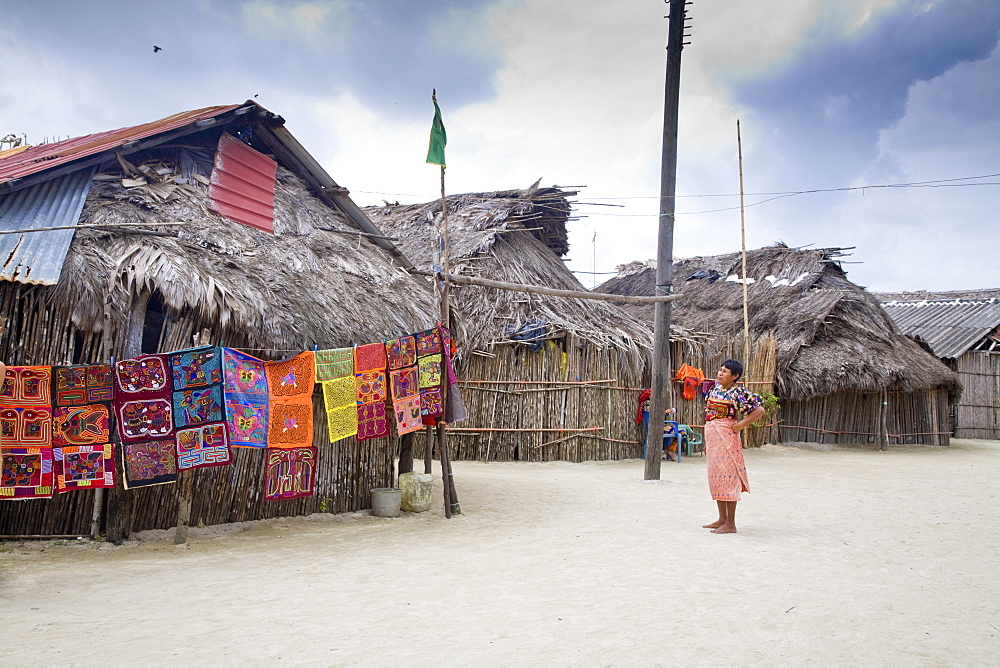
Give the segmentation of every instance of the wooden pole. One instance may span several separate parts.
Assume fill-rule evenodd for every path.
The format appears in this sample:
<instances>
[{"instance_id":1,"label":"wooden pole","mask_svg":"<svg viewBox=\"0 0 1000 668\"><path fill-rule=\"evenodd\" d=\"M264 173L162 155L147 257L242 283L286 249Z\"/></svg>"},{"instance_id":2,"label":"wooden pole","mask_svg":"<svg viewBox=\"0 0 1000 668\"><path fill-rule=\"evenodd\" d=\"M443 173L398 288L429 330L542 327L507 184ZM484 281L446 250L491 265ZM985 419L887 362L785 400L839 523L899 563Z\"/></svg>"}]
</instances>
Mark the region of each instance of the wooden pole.
<instances>
[{"instance_id":1,"label":"wooden pole","mask_svg":"<svg viewBox=\"0 0 1000 668\"><path fill-rule=\"evenodd\" d=\"M190 515L194 484L194 480L196 469L188 469L183 471L179 472L180 482L180 490L177 509L177 518L174 539L174 545L180 545L186 543L190 521Z\"/></svg>"},{"instance_id":2,"label":"wooden pole","mask_svg":"<svg viewBox=\"0 0 1000 668\"><path fill-rule=\"evenodd\" d=\"M426 443L424 457L424 474L432 474L432 463L434 440L434 428L428 425L425 430L426 436Z\"/></svg>"},{"instance_id":3,"label":"wooden pole","mask_svg":"<svg viewBox=\"0 0 1000 668\"><path fill-rule=\"evenodd\" d=\"M443 256L442 261L443 271L441 291L441 313L443 326L450 330L450 259L448 206L445 185L445 168L443 164L440 168L440 176L442 211L442 227L441 231ZM450 519L454 513L461 513L457 500L448 448L447 428L448 424L446 420L440 420L437 425L438 445L442 474L445 517ZM443 372L441 387L442 405L447 407L448 393L447 374ZM442 345L450 344L442 336Z\"/></svg>"},{"instance_id":4,"label":"wooden pole","mask_svg":"<svg viewBox=\"0 0 1000 668\"><path fill-rule=\"evenodd\" d=\"M70 229L89 228L145 227L156 227L167 226L186 225L187 223L183 221L178 221L174 222L150 223L116 223L94 224L81 224L75 225L17 229L11 230L0 230L0 235L7 234L40 232Z\"/></svg>"},{"instance_id":5,"label":"wooden pole","mask_svg":"<svg viewBox=\"0 0 1000 668\"><path fill-rule=\"evenodd\" d=\"M881 402L880 411L879 442L880 450L887 451L888 447L888 430L887 425L888 397L887 390L883 389L880 396Z\"/></svg>"},{"instance_id":6,"label":"wooden pole","mask_svg":"<svg viewBox=\"0 0 1000 668\"><path fill-rule=\"evenodd\" d=\"M400 440L400 451L397 471L397 475L413 471L413 447L415 432L410 432L402 436Z\"/></svg>"},{"instance_id":7,"label":"wooden pole","mask_svg":"<svg viewBox=\"0 0 1000 668\"><path fill-rule=\"evenodd\" d=\"M750 370L750 342L748 308L748 291L745 225L744 193L740 123L737 118L737 134L739 170L740 204L741 236L743 309L744 332L743 359L744 368Z\"/></svg>"},{"instance_id":8,"label":"wooden pole","mask_svg":"<svg viewBox=\"0 0 1000 668\"><path fill-rule=\"evenodd\" d=\"M95 537L100 533L101 521L103 516L104 488L97 488L94 494L92 515L90 533L91 538Z\"/></svg>"},{"instance_id":9,"label":"wooden pole","mask_svg":"<svg viewBox=\"0 0 1000 668\"><path fill-rule=\"evenodd\" d=\"M480 286L512 291L572 298L642 304L652 304L675 301L684 297L684 294L676 294L652 296L633 296L559 289L542 286L512 283L476 277L457 275L448 275L447 280L452 283ZM416 270L409 270L413 274L431 276L438 276L435 272Z\"/></svg>"},{"instance_id":10,"label":"wooden pole","mask_svg":"<svg viewBox=\"0 0 1000 668\"><path fill-rule=\"evenodd\" d=\"M107 519L107 537L109 542L120 546L130 535L135 494L124 488L124 465L123 447L119 442L116 446L122 456L118 457L120 468L119 482L114 488L108 490ZM123 349L124 358L129 359L142 354L142 342L146 311L151 294L148 290L144 290L134 297L130 308L128 324Z\"/></svg>"},{"instance_id":11,"label":"wooden pole","mask_svg":"<svg viewBox=\"0 0 1000 668\"><path fill-rule=\"evenodd\" d=\"M655 296L660 297L670 296L672 292L673 232L674 228L680 71L685 11L685 0L670 0L665 90L663 136L661 162L661 180ZM644 480L660 480L661 442L665 412L672 397L670 348L671 300L656 301L654 313L654 339L652 363L652 379L644 473Z\"/></svg>"}]
</instances>

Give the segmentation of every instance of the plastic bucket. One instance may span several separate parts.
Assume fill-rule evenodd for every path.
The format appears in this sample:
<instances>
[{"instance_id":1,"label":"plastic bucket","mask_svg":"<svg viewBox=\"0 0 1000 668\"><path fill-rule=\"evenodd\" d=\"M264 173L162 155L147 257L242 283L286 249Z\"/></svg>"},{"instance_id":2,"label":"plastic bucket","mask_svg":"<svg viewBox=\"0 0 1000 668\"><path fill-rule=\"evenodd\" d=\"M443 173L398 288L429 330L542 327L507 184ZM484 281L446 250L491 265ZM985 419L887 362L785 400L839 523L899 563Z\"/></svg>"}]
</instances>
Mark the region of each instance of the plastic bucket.
<instances>
[{"instance_id":1,"label":"plastic bucket","mask_svg":"<svg viewBox=\"0 0 1000 668\"><path fill-rule=\"evenodd\" d=\"M408 472L399 475L399 485L402 491L401 502L401 510L408 512L423 512L430 509L432 502L433 475L413 472Z\"/></svg>"},{"instance_id":2,"label":"plastic bucket","mask_svg":"<svg viewBox=\"0 0 1000 668\"><path fill-rule=\"evenodd\" d=\"M372 515L383 517L397 517L400 512L402 490L399 488L373 488L371 491Z\"/></svg>"}]
</instances>

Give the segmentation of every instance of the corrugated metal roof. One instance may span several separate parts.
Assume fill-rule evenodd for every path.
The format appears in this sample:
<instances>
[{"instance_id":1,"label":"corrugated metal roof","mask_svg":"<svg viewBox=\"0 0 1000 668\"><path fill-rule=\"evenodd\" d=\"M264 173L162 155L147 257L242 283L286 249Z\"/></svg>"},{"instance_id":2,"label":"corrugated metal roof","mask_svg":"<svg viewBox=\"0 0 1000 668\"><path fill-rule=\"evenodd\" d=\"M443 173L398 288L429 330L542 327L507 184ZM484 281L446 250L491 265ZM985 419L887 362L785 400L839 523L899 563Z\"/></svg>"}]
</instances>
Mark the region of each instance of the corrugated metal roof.
<instances>
[{"instance_id":1,"label":"corrugated metal roof","mask_svg":"<svg viewBox=\"0 0 1000 668\"><path fill-rule=\"evenodd\" d=\"M90 189L95 169L91 168L77 171L61 177L19 190L0 199L0 231L72 226L76 225ZM35 232L0 234L0 257L3 261L0 271L0 280L10 280L32 284L52 285L57 284L75 229L61 229Z\"/></svg>"},{"instance_id":2,"label":"corrugated metal roof","mask_svg":"<svg viewBox=\"0 0 1000 668\"><path fill-rule=\"evenodd\" d=\"M924 341L929 345L936 356L943 358L956 358L992 332L1000 323L1000 299L983 299L979 300L942 300L896 301L883 302L882 306L903 334Z\"/></svg>"},{"instance_id":3,"label":"corrugated metal roof","mask_svg":"<svg viewBox=\"0 0 1000 668\"><path fill-rule=\"evenodd\" d=\"M237 108L242 105L227 105L206 108L180 113L149 123L74 138L54 143L30 147L16 154L0 160L0 184L37 173L71 161L117 148L123 145L203 120L212 118Z\"/></svg>"},{"instance_id":4,"label":"corrugated metal roof","mask_svg":"<svg viewBox=\"0 0 1000 668\"><path fill-rule=\"evenodd\" d=\"M273 233L275 183L277 163L228 134L224 132L220 137L209 188L213 209L221 215L252 227Z\"/></svg>"}]
</instances>

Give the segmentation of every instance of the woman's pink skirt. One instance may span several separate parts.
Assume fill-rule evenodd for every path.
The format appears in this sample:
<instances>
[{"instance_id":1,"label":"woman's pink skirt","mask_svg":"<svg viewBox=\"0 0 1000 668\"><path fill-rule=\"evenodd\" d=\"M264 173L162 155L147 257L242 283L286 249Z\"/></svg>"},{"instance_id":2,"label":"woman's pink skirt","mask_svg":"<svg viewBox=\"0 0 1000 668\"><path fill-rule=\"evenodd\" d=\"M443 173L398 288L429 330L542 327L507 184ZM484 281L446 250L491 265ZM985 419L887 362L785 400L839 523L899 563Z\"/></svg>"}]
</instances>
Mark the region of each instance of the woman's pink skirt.
<instances>
[{"instance_id":1,"label":"woman's pink skirt","mask_svg":"<svg viewBox=\"0 0 1000 668\"><path fill-rule=\"evenodd\" d=\"M705 428L705 443L709 488L713 500L733 502L739 501L741 492L750 492L749 488L740 435L732 430L735 419L715 419L707 422Z\"/></svg>"}]
</instances>

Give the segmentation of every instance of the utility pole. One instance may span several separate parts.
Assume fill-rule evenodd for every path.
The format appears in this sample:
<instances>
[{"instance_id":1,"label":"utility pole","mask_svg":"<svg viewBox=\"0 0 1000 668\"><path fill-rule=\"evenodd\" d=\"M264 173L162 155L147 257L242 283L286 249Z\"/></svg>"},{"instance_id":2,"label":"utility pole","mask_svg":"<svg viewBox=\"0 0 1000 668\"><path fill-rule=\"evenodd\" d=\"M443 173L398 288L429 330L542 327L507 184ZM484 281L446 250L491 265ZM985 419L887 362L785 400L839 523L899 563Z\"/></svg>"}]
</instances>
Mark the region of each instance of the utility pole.
<instances>
[{"instance_id":1,"label":"utility pole","mask_svg":"<svg viewBox=\"0 0 1000 668\"><path fill-rule=\"evenodd\" d=\"M655 296L665 296L672 293L673 229L674 225L680 71L685 25L685 0L669 0L667 60L666 64L664 118L661 166L661 180ZM646 441L644 480L660 480L660 463L664 413L672 396L670 345L671 301L655 303L651 393Z\"/></svg>"}]
</instances>

